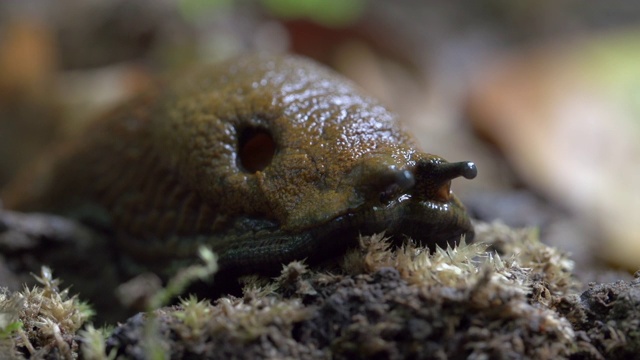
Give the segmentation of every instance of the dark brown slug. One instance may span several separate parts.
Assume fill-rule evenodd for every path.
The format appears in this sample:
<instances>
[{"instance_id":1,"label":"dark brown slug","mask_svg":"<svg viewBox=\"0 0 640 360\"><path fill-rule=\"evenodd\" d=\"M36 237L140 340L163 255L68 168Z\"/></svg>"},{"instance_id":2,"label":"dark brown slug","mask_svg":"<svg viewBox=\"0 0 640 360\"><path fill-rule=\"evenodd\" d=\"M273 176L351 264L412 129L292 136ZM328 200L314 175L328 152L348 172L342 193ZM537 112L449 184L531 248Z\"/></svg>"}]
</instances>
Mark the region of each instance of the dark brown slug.
<instances>
[{"instance_id":1,"label":"dark brown slug","mask_svg":"<svg viewBox=\"0 0 640 360\"><path fill-rule=\"evenodd\" d=\"M91 126L77 141L59 150L42 170L10 186L1 194L7 208L58 212L87 220L104 219L115 233L120 251L147 267L168 269L170 264L192 260L199 244L207 244L218 254L221 267L242 272L278 270L282 263L297 259L322 260L341 253L348 245L357 243L357 235L384 231L402 241L405 235L426 244L440 244L474 236L466 210L450 190L451 180L458 177L475 178L477 170L472 162L449 163L439 157L419 151L414 140L401 128L395 116L339 75L306 59L255 54L194 72L124 105Z\"/></svg>"}]
</instances>

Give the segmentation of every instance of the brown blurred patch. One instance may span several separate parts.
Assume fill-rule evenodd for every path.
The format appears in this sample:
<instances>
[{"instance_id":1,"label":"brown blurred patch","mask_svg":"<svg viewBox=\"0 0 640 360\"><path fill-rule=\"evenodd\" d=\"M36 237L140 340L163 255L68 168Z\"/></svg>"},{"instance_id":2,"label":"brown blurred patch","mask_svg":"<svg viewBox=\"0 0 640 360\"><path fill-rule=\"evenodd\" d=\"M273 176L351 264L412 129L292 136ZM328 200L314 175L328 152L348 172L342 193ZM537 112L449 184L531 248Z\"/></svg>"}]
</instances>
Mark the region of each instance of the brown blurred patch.
<instances>
[{"instance_id":1,"label":"brown blurred patch","mask_svg":"<svg viewBox=\"0 0 640 360\"><path fill-rule=\"evenodd\" d=\"M31 19L15 19L0 29L0 34L4 34L0 43L0 186L20 167L42 149L53 138L59 119L60 112L56 101L57 97L53 87L57 62L57 55L55 41L46 25Z\"/></svg>"}]
</instances>

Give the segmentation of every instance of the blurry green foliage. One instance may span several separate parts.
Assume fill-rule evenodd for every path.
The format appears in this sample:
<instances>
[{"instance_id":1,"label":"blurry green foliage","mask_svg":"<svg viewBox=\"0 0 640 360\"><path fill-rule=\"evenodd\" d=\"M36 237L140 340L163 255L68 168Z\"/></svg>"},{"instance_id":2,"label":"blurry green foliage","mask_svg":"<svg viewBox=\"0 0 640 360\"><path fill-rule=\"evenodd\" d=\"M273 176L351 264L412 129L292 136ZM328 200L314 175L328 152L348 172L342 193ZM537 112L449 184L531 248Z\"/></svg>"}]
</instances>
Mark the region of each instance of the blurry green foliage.
<instances>
[{"instance_id":1,"label":"blurry green foliage","mask_svg":"<svg viewBox=\"0 0 640 360\"><path fill-rule=\"evenodd\" d=\"M360 17L364 10L366 4L366 0L262 0L255 4L261 4L265 9L278 18L289 19L306 18L326 26L338 27L347 25L352 23ZM216 11L224 11L236 6L249 3L250 0L181 0L179 3L180 10L185 18L192 20L198 18L198 16Z\"/></svg>"},{"instance_id":2,"label":"blurry green foliage","mask_svg":"<svg viewBox=\"0 0 640 360\"><path fill-rule=\"evenodd\" d=\"M234 4L235 0L181 0L179 3L179 8L182 14L186 19L193 20L197 18L204 13L207 13L217 9L223 10L230 8Z\"/></svg>"},{"instance_id":3,"label":"blurry green foliage","mask_svg":"<svg viewBox=\"0 0 640 360\"><path fill-rule=\"evenodd\" d=\"M327 26L343 26L351 23L358 19L363 12L365 6L366 0L262 0L263 5L276 16L287 19L298 18L308 18L314 21Z\"/></svg>"},{"instance_id":4,"label":"blurry green foliage","mask_svg":"<svg viewBox=\"0 0 640 360\"><path fill-rule=\"evenodd\" d=\"M640 68L637 63L640 58L640 32L637 28L601 36L590 42L585 46L583 51L578 51L574 56L574 61L579 64L586 78L591 80L599 89L611 99L622 105L626 110L630 111L631 118L640 119Z\"/></svg>"},{"instance_id":5,"label":"blurry green foliage","mask_svg":"<svg viewBox=\"0 0 640 360\"><path fill-rule=\"evenodd\" d=\"M11 323L10 323L6 326L2 328L0 328L0 339L6 339L12 336L14 332L15 332L22 328L24 324L20 321L16 321Z\"/></svg>"}]
</instances>

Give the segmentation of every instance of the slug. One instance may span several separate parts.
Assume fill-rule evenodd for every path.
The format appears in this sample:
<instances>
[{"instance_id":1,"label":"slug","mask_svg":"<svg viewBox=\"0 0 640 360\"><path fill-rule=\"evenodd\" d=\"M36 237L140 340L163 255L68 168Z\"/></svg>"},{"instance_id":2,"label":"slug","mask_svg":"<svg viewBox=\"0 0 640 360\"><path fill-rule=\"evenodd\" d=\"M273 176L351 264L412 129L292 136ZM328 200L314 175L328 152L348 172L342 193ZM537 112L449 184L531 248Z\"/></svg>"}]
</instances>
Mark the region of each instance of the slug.
<instances>
[{"instance_id":1,"label":"slug","mask_svg":"<svg viewBox=\"0 0 640 360\"><path fill-rule=\"evenodd\" d=\"M451 180L458 177L473 179L478 171L472 162L449 163L440 157L420 151L413 138L400 125L396 117L346 79L309 60L297 57L257 54L191 72L124 105L95 122L83 135L55 151L42 170L3 190L4 206L11 209L49 211L108 225L115 235L118 251L140 264L161 270L193 259L199 244L207 245L218 254L220 267L245 273L280 269L281 264L296 259L322 260L340 254L346 247L356 244L358 235L385 231L399 240L407 236L425 244L440 244L474 236L465 208L450 190Z\"/></svg>"}]
</instances>

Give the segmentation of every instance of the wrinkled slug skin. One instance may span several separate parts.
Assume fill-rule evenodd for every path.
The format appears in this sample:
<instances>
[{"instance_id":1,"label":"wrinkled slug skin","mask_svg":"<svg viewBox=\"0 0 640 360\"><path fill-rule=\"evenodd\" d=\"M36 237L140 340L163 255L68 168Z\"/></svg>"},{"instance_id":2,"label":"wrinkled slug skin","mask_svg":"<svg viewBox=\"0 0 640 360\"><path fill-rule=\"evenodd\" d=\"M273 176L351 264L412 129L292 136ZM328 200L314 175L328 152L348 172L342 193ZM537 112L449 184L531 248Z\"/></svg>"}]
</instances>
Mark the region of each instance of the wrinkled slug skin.
<instances>
[{"instance_id":1,"label":"wrinkled slug skin","mask_svg":"<svg viewBox=\"0 0 640 360\"><path fill-rule=\"evenodd\" d=\"M207 244L219 255L221 266L246 271L279 268L281 263L295 259L328 257L357 242L357 235L387 230L402 240L405 234L427 243L461 239L460 235L472 235L472 229L465 211L459 201L430 176L428 169L417 175L417 163L434 164L446 163L442 158L419 151L415 142L399 125L395 116L348 81L324 67L302 58L261 54L243 57L179 77L119 108L97 121L76 141L56 150L53 158L7 188L2 195L6 208L57 212L85 219L104 218L114 231L121 251L143 264L166 268L168 261L193 259L198 244ZM274 157L256 169L245 169L240 151L243 138L257 132L272 137L275 147ZM247 157L259 156L249 148ZM257 153L265 152L258 141Z\"/></svg>"}]
</instances>

